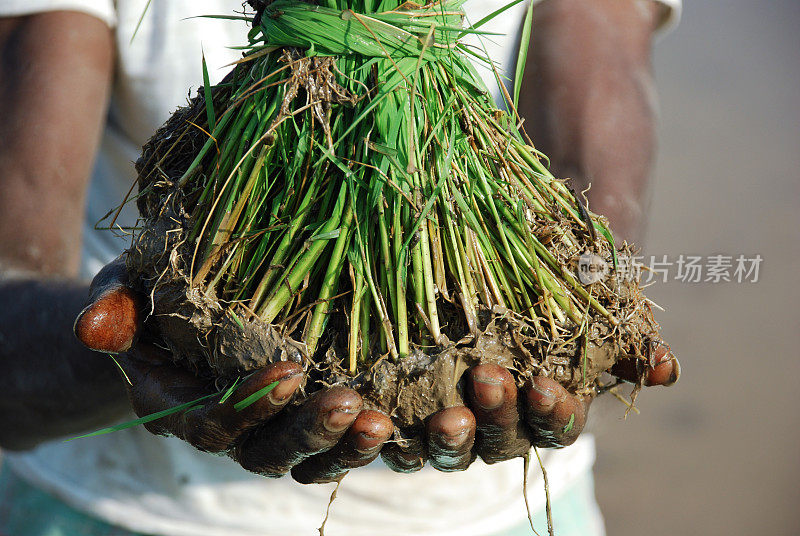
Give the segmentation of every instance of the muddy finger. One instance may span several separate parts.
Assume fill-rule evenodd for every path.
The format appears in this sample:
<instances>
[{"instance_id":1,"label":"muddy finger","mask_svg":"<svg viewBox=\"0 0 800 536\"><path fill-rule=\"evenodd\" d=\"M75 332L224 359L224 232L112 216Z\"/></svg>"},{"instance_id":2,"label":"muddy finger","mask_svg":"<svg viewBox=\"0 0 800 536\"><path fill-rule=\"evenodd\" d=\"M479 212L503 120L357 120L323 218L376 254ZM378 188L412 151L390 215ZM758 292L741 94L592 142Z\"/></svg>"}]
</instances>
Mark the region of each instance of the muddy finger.
<instances>
[{"instance_id":1,"label":"muddy finger","mask_svg":"<svg viewBox=\"0 0 800 536\"><path fill-rule=\"evenodd\" d=\"M456 406L441 410L433 415L427 424L428 444L428 449L431 465L438 470L446 472L465 470L474 460L476 456L473 451L476 429L476 420L472 412L466 406Z\"/></svg>"},{"instance_id":2,"label":"muddy finger","mask_svg":"<svg viewBox=\"0 0 800 536\"><path fill-rule=\"evenodd\" d=\"M544 377L534 377L525 390L524 410L525 418L530 430L534 445L541 447L563 447L573 443L583 430L586 420L586 415L590 399L582 399L569 393L566 389L554 380Z\"/></svg>"},{"instance_id":3,"label":"muddy finger","mask_svg":"<svg viewBox=\"0 0 800 536\"><path fill-rule=\"evenodd\" d=\"M136 337L142 322L141 308L141 297L128 287L119 286L104 293L80 312L73 326L73 331L81 343L93 350L116 354L130 349Z\"/></svg>"},{"instance_id":4,"label":"muddy finger","mask_svg":"<svg viewBox=\"0 0 800 536\"><path fill-rule=\"evenodd\" d=\"M276 477L285 474L293 467L309 457L334 447L353 423L361 410L362 404L361 398L354 390L343 387L333 387L317 393L299 407L287 409L263 426L257 429L246 439L234 449L232 455L246 470L267 476Z\"/></svg>"},{"instance_id":5,"label":"muddy finger","mask_svg":"<svg viewBox=\"0 0 800 536\"><path fill-rule=\"evenodd\" d=\"M290 400L302 382L303 372L301 366L292 362L279 362L270 365L248 377L224 403L220 404L218 400L213 399L196 410L185 414L178 435L201 450L212 452L221 452L232 448L242 434L263 424L281 410ZM235 409L237 404L262 389L276 383L267 394L248 406L240 410Z\"/></svg>"},{"instance_id":6,"label":"muddy finger","mask_svg":"<svg viewBox=\"0 0 800 536\"><path fill-rule=\"evenodd\" d=\"M510 372L503 367L494 364L478 365L469 371L467 377L467 387L470 406L476 420L476 428L475 451L487 463L495 463L523 455L530 450L531 444L526 430L521 420L517 405L517 388Z\"/></svg>"},{"instance_id":7,"label":"muddy finger","mask_svg":"<svg viewBox=\"0 0 800 536\"><path fill-rule=\"evenodd\" d=\"M654 386L658 385L669 386L677 382L680 375L680 365L677 359L667 346L659 344L654 347L650 364L642 360L628 358L619 360L611 369L610 373L624 381L637 383L641 377L645 386Z\"/></svg>"},{"instance_id":8,"label":"muddy finger","mask_svg":"<svg viewBox=\"0 0 800 536\"><path fill-rule=\"evenodd\" d=\"M340 480L349 470L366 465L378 457L385 442L391 437L394 427L390 418L382 413L370 410L363 410L342 439L334 448L305 460L291 470L292 477L297 481L303 484L332 482Z\"/></svg>"},{"instance_id":9,"label":"muddy finger","mask_svg":"<svg viewBox=\"0 0 800 536\"><path fill-rule=\"evenodd\" d=\"M419 471L424 465L427 458L427 454L422 433L416 433L405 430L395 429L392 441L384 446L381 451L381 457L384 463L392 470L399 473L409 473Z\"/></svg>"}]
</instances>

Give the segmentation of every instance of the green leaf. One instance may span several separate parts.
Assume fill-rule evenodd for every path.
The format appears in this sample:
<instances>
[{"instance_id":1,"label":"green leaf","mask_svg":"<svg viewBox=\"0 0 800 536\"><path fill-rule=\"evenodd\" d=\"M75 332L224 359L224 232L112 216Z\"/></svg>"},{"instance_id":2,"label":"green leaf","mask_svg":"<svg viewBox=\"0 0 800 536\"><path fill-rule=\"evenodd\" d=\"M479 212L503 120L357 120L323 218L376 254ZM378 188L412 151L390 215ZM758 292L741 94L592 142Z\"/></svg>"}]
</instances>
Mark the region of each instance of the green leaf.
<instances>
[{"instance_id":1,"label":"green leaf","mask_svg":"<svg viewBox=\"0 0 800 536\"><path fill-rule=\"evenodd\" d=\"M228 399L235 391L239 384L242 378L238 377L222 396L218 403L221 404L225 403Z\"/></svg>"},{"instance_id":2,"label":"green leaf","mask_svg":"<svg viewBox=\"0 0 800 536\"><path fill-rule=\"evenodd\" d=\"M525 66L526 65L528 49L530 44L530 40L532 21L534 2L530 2L523 26L518 56L515 70L513 102L515 108L519 108L519 98Z\"/></svg>"},{"instance_id":3,"label":"green leaf","mask_svg":"<svg viewBox=\"0 0 800 536\"><path fill-rule=\"evenodd\" d=\"M498 9L481 19L476 23L471 25L468 29L463 31L459 38L482 26L506 11L511 8L524 1L525 0L514 0ZM531 1L531 6L533 3Z\"/></svg>"},{"instance_id":4,"label":"green leaf","mask_svg":"<svg viewBox=\"0 0 800 536\"><path fill-rule=\"evenodd\" d=\"M274 381L276 382L271 383L242 400L233 405L236 411L240 411L248 407L256 402L265 396L270 392L278 385L279 381Z\"/></svg>"},{"instance_id":5,"label":"green leaf","mask_svg":"<svg viewBox=\"0 0 800 536\"><path fill-rule=\"evenodd\" d=\"M232 311L228 311L234 321L240 329L244 330L245 328L244 324L243 323L239 317Z\"/></svg>"},{"instance_id":6,"label":"green leaf","mask_svg":"<svg viewBox=\"0 0 800 536\"><path fill-rule=\"evenodd\" d=\"M130 43L132 43L134 38L137 34L142 22L145 15L149 9L152 0L148 0L143 11L142 12L139 19L138 18L137 24L131 37Z\"/></svg>"},{"instance_id":7,"label":"green leaf","mask_svg":"<svg viewBox=\"0 0 800 536\"><path fill-rule=\"evenodd\" d=\"M309 238L309 241L322 240L328 240L336 238L340 235L340 229L336 229L329 232L320 233Z\"/></svg>"},{"instance_id":8,"label":"green leaf","mask_svg":"<svg viewBox=\"0 0 800 536\"><path fill-rule=\"evenodd\" d=\"M205 57L203 51L202 58L202 70L204 86L204 94L209 132L213 131L216 125L215 111L214 111L212 90Z\"/></svg>"},{"instance_id":9,"label":"green leaf","mask_svg":"<svg viewBox=\"0 0 800 536\"><path fill-rule=\"evenodd\" d=\"M573 428L575 419L575 415L576 414L572 413L568 422L561 431L566 434L567 433Z\"/></svg>"},{"instance_id":10,"label":"green leaf","mask_svg":"<svg viewBox=\"0 0 800 536\"><path fill-rule=\"evenodd\" d=\"M129 428L157 420L176 413L188 411L200 407L199 403L219 394L220 393L214 393L174 407L164 410L133 420L110 427L105 428L66 440L65 442L71 441L77 439L92 437L106 434Z\"/></svg>"}]
</instances>

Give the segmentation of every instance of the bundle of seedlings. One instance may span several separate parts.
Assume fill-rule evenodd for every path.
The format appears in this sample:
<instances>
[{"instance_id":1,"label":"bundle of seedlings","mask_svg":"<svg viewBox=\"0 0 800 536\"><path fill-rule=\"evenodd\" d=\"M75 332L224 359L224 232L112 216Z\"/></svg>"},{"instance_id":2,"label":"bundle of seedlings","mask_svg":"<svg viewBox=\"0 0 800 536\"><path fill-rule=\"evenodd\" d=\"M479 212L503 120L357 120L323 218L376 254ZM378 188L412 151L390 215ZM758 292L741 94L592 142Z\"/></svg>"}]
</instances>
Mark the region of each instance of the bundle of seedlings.
<instances>
[{"instance_id":1,"label":"bundle of seedlings","mask_svg":"<svg viewBox=\"0 0 800 536\"><path fill-rule=\"evenodd\" d=\"M647 363L659 332L649 305L635 281L609 277L581 283L577 264L582 255L609 266L611 276L626 245L617 250L606 220L591 213L563 180L555 179L520 127L510 95L504 92L508 112L500 111L471 63L490 60L459 40L477 27L464 28L463 0L440 0L424 5L393 0L250 1L257 14L239 17L252 23L242 58L218 86L207 81L189 105L177 111L146 145L137 165L141 222L126 260L132 282L151 300L149 321L177 361L200 376L231 382L273 361L300 361L307 373L304 393L340 383L358 390L368 407L388 413L398 428L413 428L438 409L461 403L459 379L468 366L490 362L510 368L520 385L533 375L548 375L576 394L594 393L600 376L621 358Z\"/></svg>"}]
</instances>

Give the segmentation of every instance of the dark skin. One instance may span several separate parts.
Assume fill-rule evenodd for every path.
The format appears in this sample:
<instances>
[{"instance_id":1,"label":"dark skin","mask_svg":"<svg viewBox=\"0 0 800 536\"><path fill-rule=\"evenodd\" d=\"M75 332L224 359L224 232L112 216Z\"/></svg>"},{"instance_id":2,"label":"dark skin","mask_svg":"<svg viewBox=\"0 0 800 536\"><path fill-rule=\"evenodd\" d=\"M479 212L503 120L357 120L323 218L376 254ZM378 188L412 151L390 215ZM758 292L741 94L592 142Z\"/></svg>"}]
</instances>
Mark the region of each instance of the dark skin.
<instances>
[{"instance_id":1,"label":"dark skin","mask_svg":"<svg viewBox=\"0 0 800 536\"><path fill-rule=\"evenodd\" d=\"M86 187L99 138L109 92L113 55L111 32L101 23L87 16L73 13L55 13L47 15L0 19L0 149L0 357L5 372L0 376L0 446L12 449L28 448L44 440L99 425L121 414L125 409L124 391L113 365L104 356L86 350L70 335L70 328L87 295L87 284L77 281L82 213Z\"/></svg>"},{"instance_id":2,"label":"dark skin","mask_svg":"<svg viewBox=\"0 0 800 536\"><path fill-rule=\"evenodd\" d=\"M80 340L90 348L114 353L132 383L126 391L138 415L165 409L212 392L213 387L173 364L169 354L137 336L142 323L141 300L127 288L118 263L107 266L89 287L76 281L83 196L102 126L112 70L112 36L102 22L78 13L55 13L0 20L0 80L25 83L0 83L0 185L0 249L5 274L0 286L0 350L7 372L0 381L0 446L22 450L50 438L97 427L123 415L126 406L125 387L110 358L84 349L68 331L88 293L92 298L75 325ZM509 371L494 365L477 366L465 373L466 406L443 409L428 420L424 434L384 446L394 430L388 416L364 408L357 392L341 387L322 390L300 405L289 405L302 380L302 370L292 362L272 364L251 376L226 404L209 403L183 418L168 417L147 425L153 433L175 435L206 451L225 452L246 469L271 477L289 473L300 482L338 481L349 469L365 465L381 454L389 466L398 471L416 471L427 461L442 471L464 470L478 455L490 464L522 455L532 446L563 446L573 443L583 428L590 399L575 397L549 378L537 377L518 390ZM534 28L534 35L558 34L564 24L577 24L581 34L603 42L614 32L647 34L648 55L631 54L631 63L616 62L612 68L649 70L649 41L658 14L629 21L627 0L549 0L535 10L544 27ZM573 88L575 73L558 73L563 65L532 54L527 67L559 81L553 88ZM677 379L677 361L661 350L655 368L644 371L647 384L664 385ZM620 180L617 168L629 169L629 181L645 181L639 156L620 153L611 180ZM598 106L591 116L570 124L569 135L593 140L592 125L610 111ZM241 413L231 409L238 400L275 381L279 384L269 395ZM642 128L652 128L652 112L640 107L614 109ZM591 3L603 4L612 23L589 29L596 21L584 14ZM523 109L534 117L533 101L547 95L546 88L529 89L525 85ZM626 237L636 232L618 212L606 213ZM595 192L603 182L602 166L588 166ZM640 371L618 370L622 379L635 380ZM554 132L545 143L559 143L561 132ZM608 67L607 76L621 78L621 73ZM8 268L20 269L21 275L11 279ZM605 88L614 96L620 90L609 83ZM596 48L589 42L577 54ZM575 424L563 432L572 415ZM581 136L570 129L591 131ZM559 2L572 6L562 11Z\"/></svg>"}]
</instances>

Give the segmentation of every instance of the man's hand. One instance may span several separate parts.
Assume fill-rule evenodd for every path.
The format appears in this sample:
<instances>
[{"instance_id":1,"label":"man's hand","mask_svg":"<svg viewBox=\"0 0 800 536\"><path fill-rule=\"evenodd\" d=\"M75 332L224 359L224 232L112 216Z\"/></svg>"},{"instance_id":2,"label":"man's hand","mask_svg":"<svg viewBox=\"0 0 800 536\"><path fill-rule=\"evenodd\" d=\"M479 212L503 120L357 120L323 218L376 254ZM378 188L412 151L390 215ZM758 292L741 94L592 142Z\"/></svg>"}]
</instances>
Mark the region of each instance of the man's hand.
<instances>
[{"instance_id":1,"label":"man's hand","mask_svg":"<svg viewBox=\"0 0 800 536\"><path fill-rule=\"evenodd\" d=\"M513 377L507 369L493 364L474 366L466 375L467 405L443 409L432 416L427 424L425 439L414 438L401 444L386 445L382 453L385 462L396 471L409 472L421 469L427 457L432 466L443 471L465 470L479 455L486 463L495 463L524 455L533 447L561 447L571 445L583 430L592 398L574 396L554 380L544 377L535 377L518 391ZM670 385L678 379L680 368L676 359L665 347L659 346L655 351L654 367L646 366L644 371L637 370L630 360L624 360L610 372L622 380L636 382L643 371L645 386Z\"/></svg>"},{"instance_id":2,"label":"man's hand","mask_svg":"<svg viewBox=\"0 0 800 536\"><path fill-rule=\"evenodd\" d=\"M278 477L290 471L295 479L303 483L337 481L350 469L368 464L377 457L383 444L393 433L392 421L382 413L362 409L362 398L352 389L336 387L320 391L298 406L286 407L301 385L303 374L301 366L292 362L278 362L269 365L247 377L227 401L220 404L216 397L204 402L198 409L161 418L144 425L154 434L178 436L202 451L227 453L247 470L271 477ZM171 408L216 392L214 386L173 363L168 353L146 342L136 341L142 320L140 299L126 284L124 260L120 258L104 268L95 278L90 289L90 303L81 313L75 323L75 333L86 346L99 351L114 353L128 380L127 389L134 410L140 417ZM274 382L278 382L269 394L241 411L234 409L237 403Z\"/></svg>"},{"instance_id":3,"label":"man's hand","mask_svg":"<svg viewBox=\"0 0 800 536\"><path fill-rule=\"evenodd\" d=\"M535 377L520 391L508 369L490 363L471 368L466 375L467 406L452 407L439 411L428 419L425 437L384 445L394 431L391 419L383 413L362 409L361 397L351 389L339 386L317 392L299 406L286 407L301 385L303 370L294 362L277 362L250 375L224 404L213 398L198 409L165 417L144 425L153 433L180 437L202 451L227 453L247 470L275 478L289 472L300 483L329 482L341 479L348 470L366 465L381 454L389 467L398 472L418 471L428 458L432 466L442 471L464 470L479 456L489 464L521 456L533 446L558 447L572 444L582 431L591 399L571 395L560 384L546 377ZM122 256L97 274L90 289L90 303L77 318L74 332L85 345L96 350L114 353L127 378L129 398L137 415L142 416L175 407L216 392L215 388L174 363L165 351L136 339L142 323L140 298L127 285ZM657 348L653 367L645 369L645 385L668 385L676 381L680 370L674 357L663 347ZM233 405L273 382L279 383L267 396L240 412ZM612 371L623 380L636 381L642 371L622 364Z\"/></svg>"}]
</instances>

